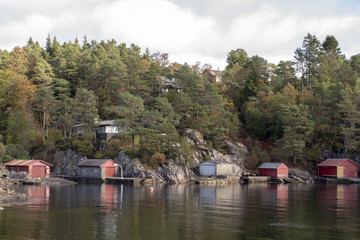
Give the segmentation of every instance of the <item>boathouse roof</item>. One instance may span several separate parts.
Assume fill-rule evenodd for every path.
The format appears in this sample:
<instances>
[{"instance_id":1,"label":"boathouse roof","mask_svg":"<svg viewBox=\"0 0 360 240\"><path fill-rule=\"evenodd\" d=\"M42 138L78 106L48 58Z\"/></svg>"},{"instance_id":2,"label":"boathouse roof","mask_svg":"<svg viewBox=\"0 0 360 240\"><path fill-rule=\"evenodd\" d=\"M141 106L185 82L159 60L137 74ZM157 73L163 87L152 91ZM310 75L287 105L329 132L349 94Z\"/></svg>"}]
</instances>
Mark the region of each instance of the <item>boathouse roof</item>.
<instances>
[{"instance_id":1,"label":"boathouse roof","mask_svg":"<svg viewBox=\"0 0 360 240\"><path fill-rule=\"evenodd\" d=\"M280 162L275 163L269 162L266 162L262 163L259 167L259 168L270 169L276 169L281 165L283 164L286 168L286 165Z\"/></svg>"},{"instance_id":2,"label":"boathouse roof","mask_svg":"<svg viewBox=\"0 0 360 240\"><path fill-rule=\"evenodd\" d=\"M356 166L358 166L358 164L349 159L326 159L326 160L322 162L317 165L318 167L325 166L341 166L348 165L350 163Z\"/></svg>"},{"instance_id":3,"label":"boathouse roof","mask_svg":"<svg viewBox=\"0 0 360 240\"><path fill-rule=\"evenodd\" d=\"M52 167L54 166L42 160L13 160L9 162L4 164L6 166L29 166L37 163L41 163Z\"/></svg>"},{"instance_id":4,"label":"boathouse roof","mask_svg":"<svg viewBox=\"0 0 360 240\"><path fill-rule=\"evenodd\" d=\"M83 161L77 166L82 167L95 167L112 166L110 165L116 166L120 166L116 162L111 159L87 159Z\"/></svg>"}]
</instances>

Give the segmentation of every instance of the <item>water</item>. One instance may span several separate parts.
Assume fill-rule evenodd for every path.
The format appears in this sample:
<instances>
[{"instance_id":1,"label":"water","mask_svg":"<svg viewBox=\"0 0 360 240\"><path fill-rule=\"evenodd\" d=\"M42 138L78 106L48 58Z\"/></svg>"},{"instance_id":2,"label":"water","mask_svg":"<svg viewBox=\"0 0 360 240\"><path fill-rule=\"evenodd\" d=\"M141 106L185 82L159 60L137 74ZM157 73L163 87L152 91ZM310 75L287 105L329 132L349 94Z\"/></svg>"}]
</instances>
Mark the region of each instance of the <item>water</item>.
<instances>
[{"instance_id":1,"label":"water","mask_svg":"<svg viewBox=\"0 0 360 240\"><path fill-rule=\"evenodd\" d=\"M270 184L230 185L222 187L191 185L154 185L152 192L149 186L145 186L78 184L80 185L50 186L23 186L20 190L28 194L30 199L3 204L5 209L0 212L0 239L142 239L147 240L158 239L224 239L228 240L239 239L360 239L359 185L333 185L299 184L275 185Z\"/></svg>"}]
</instances>

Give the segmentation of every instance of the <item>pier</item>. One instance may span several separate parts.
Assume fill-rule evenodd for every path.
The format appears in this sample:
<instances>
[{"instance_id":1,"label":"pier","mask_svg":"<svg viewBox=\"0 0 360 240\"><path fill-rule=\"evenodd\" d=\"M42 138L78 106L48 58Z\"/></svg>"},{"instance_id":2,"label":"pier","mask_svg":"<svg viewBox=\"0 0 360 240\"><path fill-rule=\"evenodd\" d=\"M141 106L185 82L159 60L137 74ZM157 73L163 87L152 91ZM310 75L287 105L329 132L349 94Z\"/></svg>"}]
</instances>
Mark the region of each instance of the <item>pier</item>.
<instances>
[{"instance_id":1,"label":"pier","mask_svg":"<svg viewBox=\"0 0 360 240\"><path fill-rule=\"evenodd\" d=\"M128 184L132 185L135 184L139 184L154 183L156 182L152 179L142 178L131 178L111 177L99 178L91 177L87 177L69 176L62 176L60 177L71 181L83 183L97 183L116 184Z\"/></svg>"},{"instance_id":2,"label":"pier","mask_svg":"<svg viewBox=\"0 0 360 240\"><path fill-rule=\"evenodd\" d=\"M271 178L270 176L245 176L243 177L242 178L242 179L244 183L255 183L268 182L272 179Z\"/></svg>"}]
</instances>

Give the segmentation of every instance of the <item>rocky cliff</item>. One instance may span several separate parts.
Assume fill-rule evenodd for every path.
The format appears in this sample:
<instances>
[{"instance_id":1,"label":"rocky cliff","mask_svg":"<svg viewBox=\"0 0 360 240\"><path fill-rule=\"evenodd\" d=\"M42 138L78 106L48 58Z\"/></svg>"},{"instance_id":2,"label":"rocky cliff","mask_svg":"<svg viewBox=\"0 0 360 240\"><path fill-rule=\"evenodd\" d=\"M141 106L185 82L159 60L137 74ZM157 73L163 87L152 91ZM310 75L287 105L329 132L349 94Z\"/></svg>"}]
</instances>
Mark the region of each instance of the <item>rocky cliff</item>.
<instances>
[{"instance_id":1,"label":"rocky cliff","mask_svg":"<svg viewBox=\"0 0 360 240\"><path fill-rule=\"evenodd\" d=\"M188 143L193 147L193 153L194 163L197 167L201 161L202 163L206 159L212 161L233 163L237 164L241 169L245 169L243 163L248 154L246 147L242 144L237 142L232 142L229 140L225 140L225 144L228 152L224 154L214 149L208 148L208 144L204 139L201 133L193 129L186 129L183 134L187 139Z\"/></svg>"},{"instance_id":2,"label":"rocky cliff","mask_svg":"<svg viewBox=\"0 0 360 240\"><path fill-rule=\"evenodd\" d=\"M214 149L209 148L201 133L192 129L186 129L184 135L187 139L188 143L192 146L192 155L193 161L192 166L182 166L178 164L179 160L183 156L178 156L178 158L168 160L167 164L164 164L156 169L146 169L138 159L129 159L127 155L123 151L113 160L119 163L123 168L124 176L129 177L140 177L151 178L159 182L178 183L186 182L198 176L194 173L196 172L200 163L206 160L230 163L234 164L235 173L230 177L233 179L238 179L245 173L243 163L248 153L247 149L243 144L234 142L227 140L225 142L228 152L224 154Z\"/></svg>"},{"instance_id":3,"label":"rocky cliff","mask_svg":"<svg viewBox=\"0 0 360 240\"><path fill-rule=\"evenodd\" d=\"M82 155L70 149L65 150L67 151L56 151L55 155L54 156L54 166L53 173L57 175L77 176L79 171L78 170L78 166L79 162L85 159Z\"/></svg>"},{"instance_id":4,"label":"rocky cliff","mask_svg":"<svg viewBox=\"0 0 360 240\"><path fill-rule=\"evenodd\" d=\"M185 166L179 165L182 156L179 156L175 159L168 159L167 163L155 169L146 168L138 158L131 159L126 155L124 151L120 151L117 157L112 159L123 167L123 177L129 177L150 178L157 182L178 183L186 182L196 177L196 173L200 162L208 160L219 162L233 163L234 167L234 172L232 176L228 176L234 179L239 179L241 175L245 172L243 164L248 152L245 146L240 143L232 142L228 140L224 141L228 149L227 153L222 153L216 150L209 148L201 133L192 129L186 129L184 135L187 139L188 143L192 146L192 155L193 161L192 165ZM72 150L68 150L64 151L56 151L54 158L54 173L63 175L76 176L78 175L78 165L80 161L84 160L84 157Z\"/></svg>"}]
</instances>

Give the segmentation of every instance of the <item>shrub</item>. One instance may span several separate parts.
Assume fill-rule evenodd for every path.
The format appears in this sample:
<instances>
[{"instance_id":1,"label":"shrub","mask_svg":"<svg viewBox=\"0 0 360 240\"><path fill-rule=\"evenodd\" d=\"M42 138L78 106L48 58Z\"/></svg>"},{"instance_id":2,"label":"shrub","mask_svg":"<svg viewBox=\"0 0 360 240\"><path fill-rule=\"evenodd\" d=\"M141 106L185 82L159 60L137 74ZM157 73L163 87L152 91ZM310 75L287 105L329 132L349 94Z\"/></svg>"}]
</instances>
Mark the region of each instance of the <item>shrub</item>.
<instances>
[{"instance_id":1,"label":"shrub","mask_svg":"<svg viewBox=\"0 0 360 240\"><path fill-rule=\"evenodd\" d=\"M44 145L45 139L43 135L39 132L33 130L29 130L29 131L22 132L19 136L20 138L19 143L25 147L25 149L31 153L32 153L38 149L39 149Z\"/></svg>"},{"instance_id":2,"label":"shrub","mask_svg":"<svg viewBox=\"0 0 360 240\"><path fill-rule=\"evenodd\" d=\"M103 159L104 157L104 153L100 152L95 152L94 157L96 159Z\"/></svg>"},{"instance_id":3,"label":"shrub","mask_svg":"<svg viewBox=\"0 0 360 240\"><path fill-rule=\"evenodd\" d=\"M128 151L125 151L125 154L131 159L137 158L141 158L142 157L141 154L135 151L131 151L132 150Z\"/></svg>"},{"instance_id":4,"label":"shrub","mask_svg":"<svg viewBox=\"0 0 360 240\"><path fill-rule=\"evenodd\" d=\"M108 143L105 150L105 154L111 158L115 157L121 149L122 143L119 139L113 138L108 142Z\"/></svg>"},{"instance_id":5,"label":"shrub","mask_svg":"<svg viewBox=\"0 0 360 240\"><path fill-rule=\"evenodd\" d=\"M2 155L1 157L1 161L4 163L9 162L13 160L14 160L14 158L10 156L6 155Z\"/></svg>"},{"instance_id":6,"label":"shrub","mask_svg":"<svg viewBox=\"0 0 360 240\"><path fill-rule=\"evenodd\" d=\"M77 151L81 154L89 158L92 158L93 154L93 150L92 145L89 145L85 142L78 140L73 140L72 143L72 148Z\"/></svg>"},{"instance_id":7,"label":"shrub","mask_svg":"<svg viewBox=\"0 0 360 240\"><path fill-rule=\"evenodd\" d=\"M208 137L211 142L213 147L219 151L223 153L227 152L226 151L225 138L226 140L227 129L223 128L216 128L212 130L211 131L208 136Z\"/></svg>"},{"instance_id":8,"label":"shrub","mask_svg":"<svg viewBox=\"0 0 360 240\"><path fill-rule=\"evenodd\" d=\"M94 153L93 151L94 147L93 145L94 141L94 137L95 137L94 133L86 133L85 135L79 136L74 137L71 142L71 148L78 151L81 154L89 158L92 158Z\"/></svg>"},{"instance_id":9,"label":"shrub","mask_svg":"<svg viewBox=\"0 0 360 240\"><path fill-rule=\"evenodd\" d=\"M155 168L164 164L168 162L167 161L165 154L156 152L156 153L153 154L150 159L150 163L154 168L155 166Z\"/></svg>"},{"instance_id":10,"label":"shrub","mask_svg":"<svg viewBox=\"0 0 360 240\"><path fill-rule=\"evenodd\" d=\"M7 155L15 159L30 159L29 152L25 150L25 149L22 145L18 144L7 144L6 146L5 144L6 151L6 155Z\"/></svg>"},{"instance_id":11,"label":"shrub","mask_svg":"<svg viewBox=\"0 0 360 240\"><path fill-rule=\"evenodd\" d=\"M6 149L4 144L0 142L0 157L6 153Z\"/></svg>"}]
</instances>

